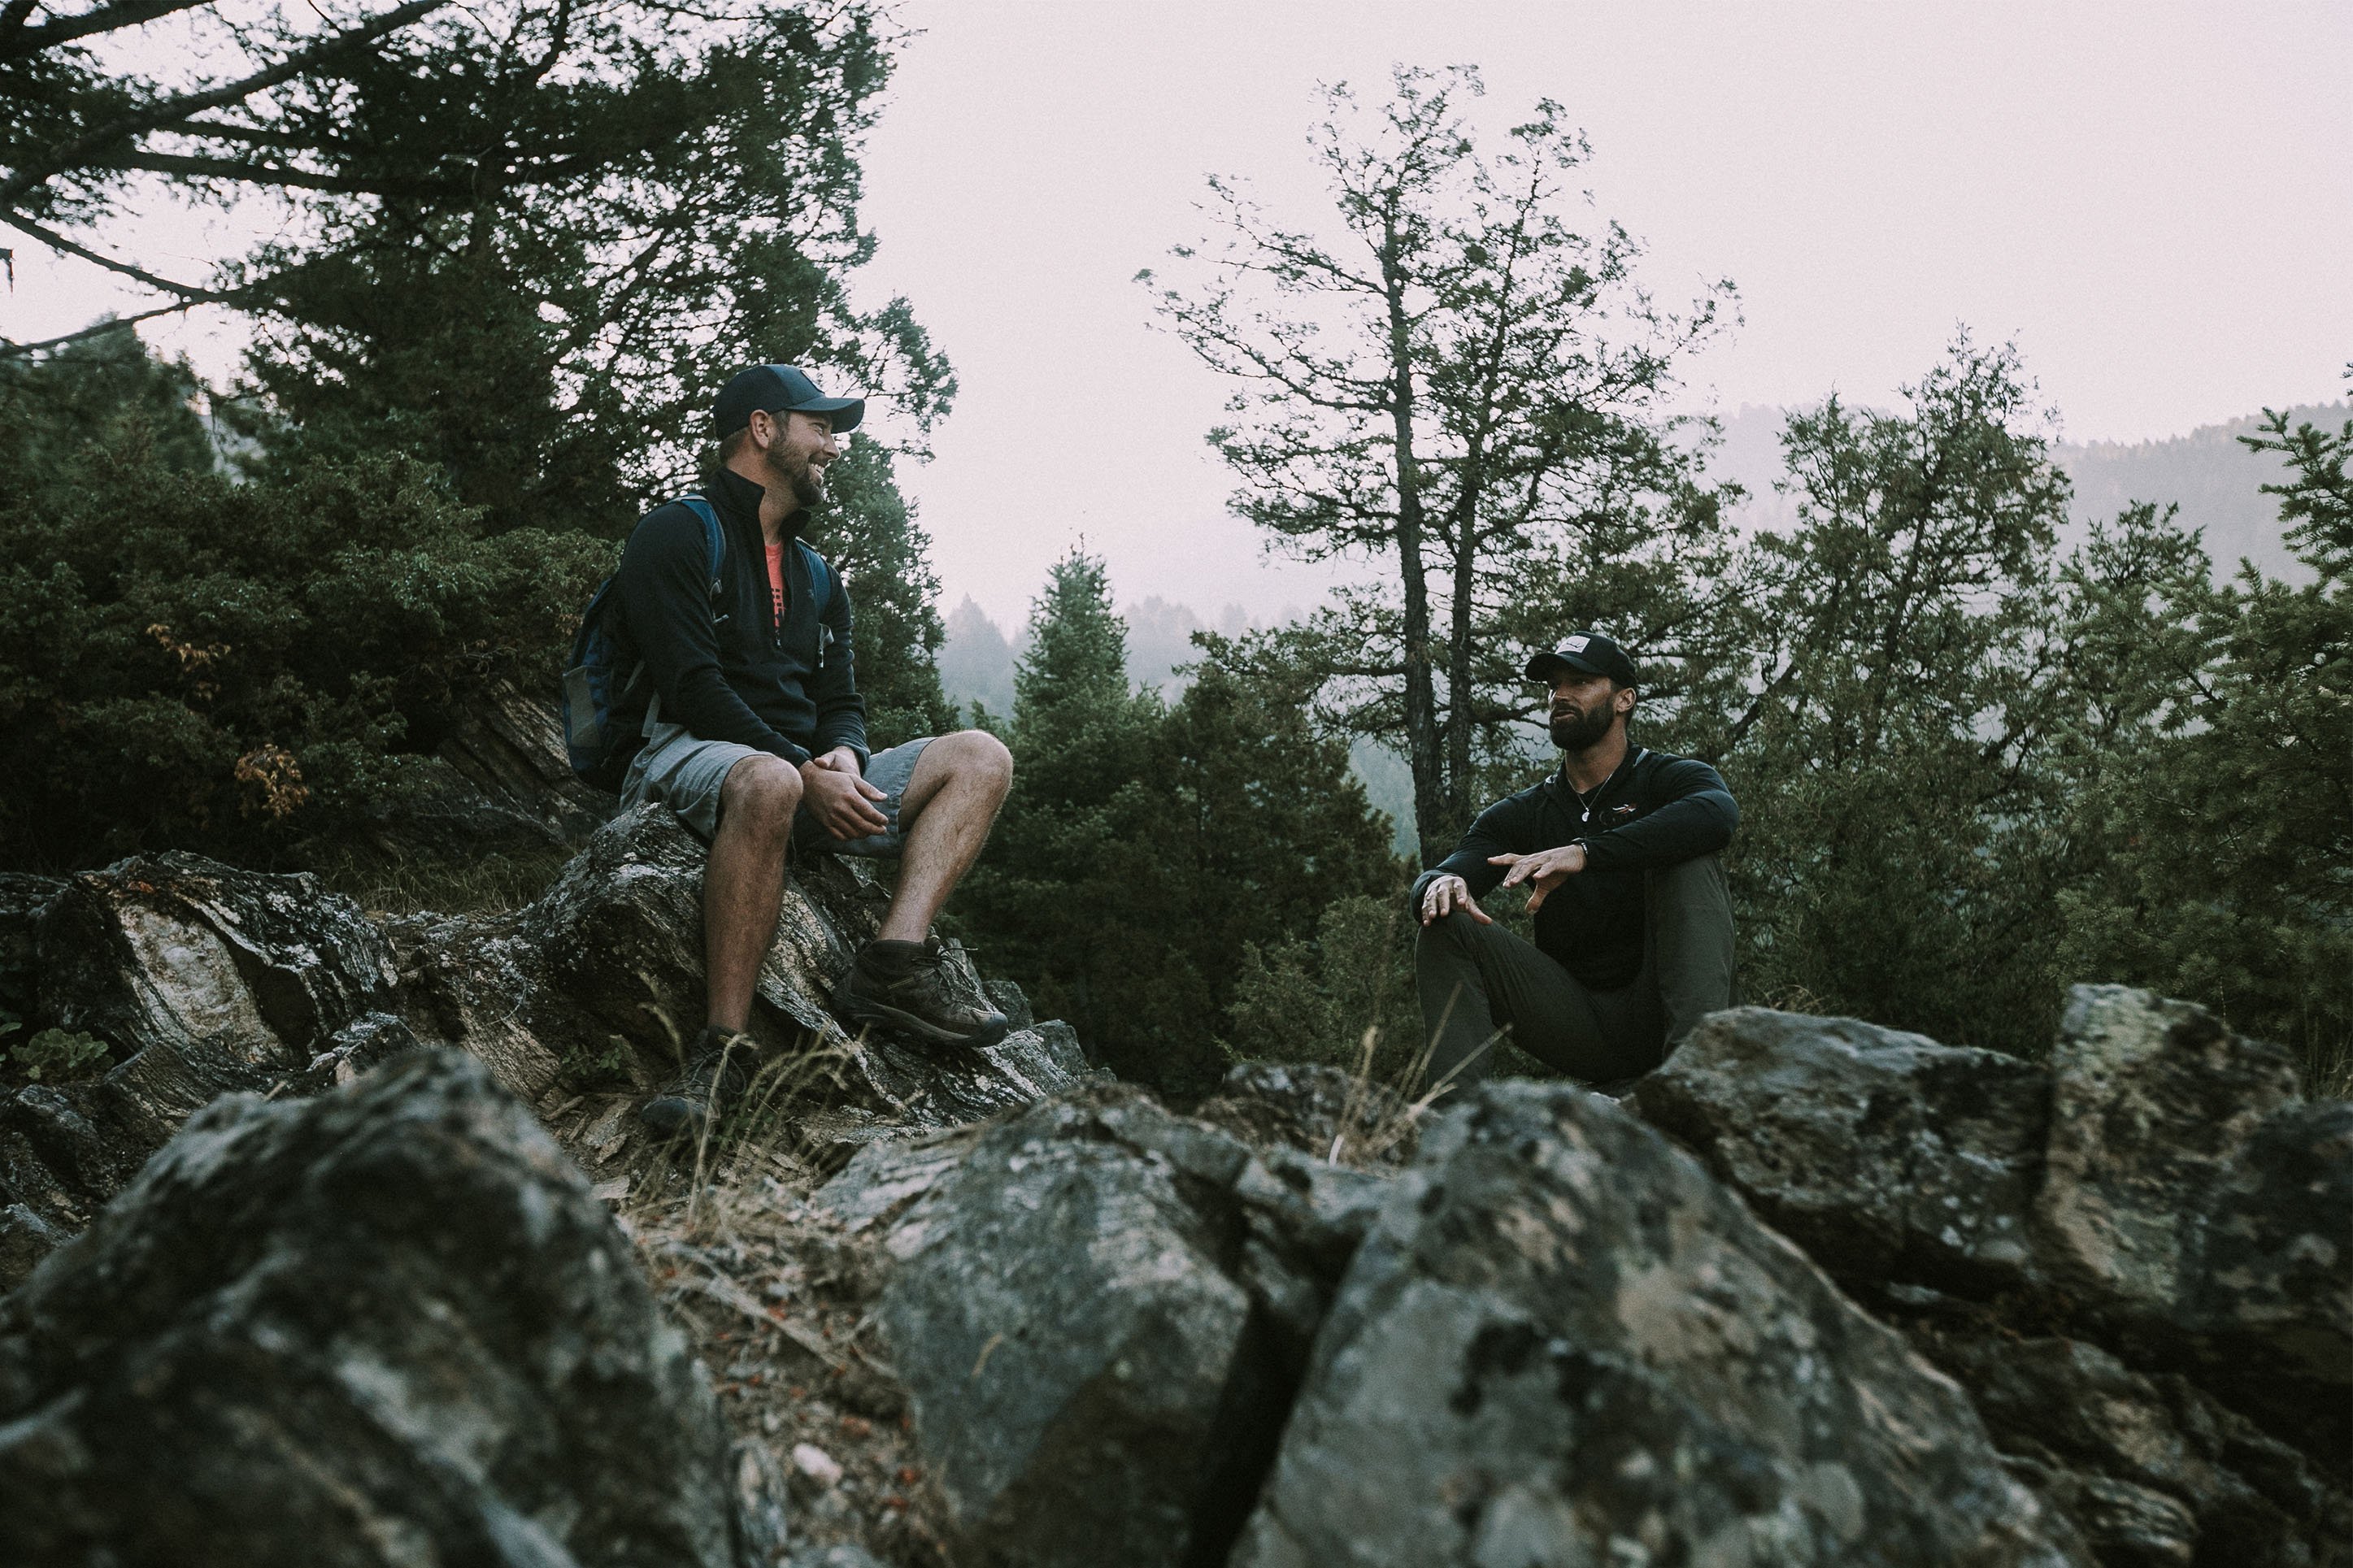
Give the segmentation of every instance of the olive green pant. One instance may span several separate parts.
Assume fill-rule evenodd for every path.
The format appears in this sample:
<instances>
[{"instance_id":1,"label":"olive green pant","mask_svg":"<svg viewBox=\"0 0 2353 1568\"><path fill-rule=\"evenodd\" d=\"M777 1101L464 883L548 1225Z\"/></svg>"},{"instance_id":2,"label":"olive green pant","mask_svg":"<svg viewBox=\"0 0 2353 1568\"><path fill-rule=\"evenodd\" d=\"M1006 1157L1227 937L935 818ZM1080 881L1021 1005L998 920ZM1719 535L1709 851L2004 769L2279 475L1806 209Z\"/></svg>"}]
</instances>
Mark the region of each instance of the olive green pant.
<instances>
[{"instance_id":1,"label":"olive green pant","mask_svg":"<svg viewBox=\"0 0 2353 1568\"><path fill-rule=\"evenodd\" d=\"M1426 1037L1434 1042L1426 1083L1436 1084L1451 1073L1454 1085L1464 1088L1485 1076L1493 1052L1480 1049L1499 1034L1565 1076L1597 1084L1627 1079L1655 1068L1705 1015L1732 1005L1735 931L1728 888L1720 858L1711 854L1646 873L1646 927L1642 964L1633 982L1616 991L1588 987L1529 942L1496 924L1482 924L1459 910L1421 928L1417 943L1417 983Z\"/></svg>"}]
</instances>

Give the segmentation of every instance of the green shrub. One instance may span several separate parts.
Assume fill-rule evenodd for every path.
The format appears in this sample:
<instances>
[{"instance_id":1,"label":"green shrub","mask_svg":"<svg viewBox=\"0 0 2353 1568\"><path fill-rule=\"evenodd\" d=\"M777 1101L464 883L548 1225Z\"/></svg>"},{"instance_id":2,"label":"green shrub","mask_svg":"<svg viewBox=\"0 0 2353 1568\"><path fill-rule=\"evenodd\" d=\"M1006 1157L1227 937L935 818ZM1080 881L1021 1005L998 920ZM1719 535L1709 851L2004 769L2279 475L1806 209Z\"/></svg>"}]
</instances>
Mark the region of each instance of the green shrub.
<instances>
[{"instance_id":1,"label":"green shrub","mask_svg":"<svg viewBox=\"0 0 2353 1568\"><path fill-rule=\"evenodd\" d=\"M0 799L0 864L41 868L82 866L133 851L184 846L230 858L259 856L381 817L400 802L470 688L497 673L550 686L580 606L616 557L613 544L585 536L521 529L486 539L474 512L453 502L426 465L389 453L241 484L216 473L174 472L133 430L118 441L84 446L62 472L0 469L0 757L12 786Z\"/></svg>"}]
</instances>

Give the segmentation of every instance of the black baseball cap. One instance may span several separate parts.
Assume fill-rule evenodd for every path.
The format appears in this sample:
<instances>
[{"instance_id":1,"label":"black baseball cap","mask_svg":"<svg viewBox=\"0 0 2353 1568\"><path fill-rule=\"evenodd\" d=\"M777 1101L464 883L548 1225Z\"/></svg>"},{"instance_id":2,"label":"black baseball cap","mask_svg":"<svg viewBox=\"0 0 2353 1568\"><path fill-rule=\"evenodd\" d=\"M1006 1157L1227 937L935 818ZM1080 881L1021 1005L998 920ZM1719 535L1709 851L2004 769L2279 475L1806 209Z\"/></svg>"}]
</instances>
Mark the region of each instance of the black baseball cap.
<instances>
[{"instance_id":1,"label":"black baseball cap","mask_svg":"<svg viewBox=\"0 0 2353 1568\"><path fill-rule=\"evenodd\" d=\"M751 413L756 410L776 414L789 411L828 415L836 432L853 430L862 420L863 398L826 397L802 369L786 364L764 364L742 371L733 377L720 394L714 412L713 434L723 438L747 426Z\"/></svg>"},{"instance_id":2,"label":"black baseball cap","mask_svg":"<svg viewBox=\"0 0 2353 1568\"><path fill-rule=\"evenodd\" d=\"M1614 640L1588 629L1570 636L1559 650L1536 654L1526 663L1526 679L1550 683L1564 669L1605 676L1620 687L1635 687L1638 683L1633 661Z\"/></svg>"}]
</instances>

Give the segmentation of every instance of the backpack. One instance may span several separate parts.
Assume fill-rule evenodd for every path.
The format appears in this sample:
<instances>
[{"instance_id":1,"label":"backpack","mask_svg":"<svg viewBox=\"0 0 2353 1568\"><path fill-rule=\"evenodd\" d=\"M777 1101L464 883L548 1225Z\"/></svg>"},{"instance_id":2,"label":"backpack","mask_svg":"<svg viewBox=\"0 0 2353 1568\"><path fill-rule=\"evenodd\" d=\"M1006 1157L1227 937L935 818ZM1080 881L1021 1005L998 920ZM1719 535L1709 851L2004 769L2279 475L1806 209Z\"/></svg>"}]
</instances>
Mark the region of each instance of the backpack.
<instances>
[{"instance_id":1,"label":"backpack","mask_svg":"<svg viewBox=\"0 0 2353 1568\"><path fill-rule=\"evenodd\" d=\"M645 662L639 658L623 676L617 665L623 653L614 576L608 576L596 589L583 613L562 679L560 697L564 734L568 761L575 773L596 787L617 794L641 737L634 729L615 723L615 716L638 693L645 676ZM710 502L699 495L680 498L703 522L710 563L708 593L713 623L722 618L721 597L725 549L724 531ZM820 617L832 596L834 583L828 563L804 541L797 541L807 557ZM829 631L820 622L818 668L822 668Z\"/></svg>"}]
</instances>

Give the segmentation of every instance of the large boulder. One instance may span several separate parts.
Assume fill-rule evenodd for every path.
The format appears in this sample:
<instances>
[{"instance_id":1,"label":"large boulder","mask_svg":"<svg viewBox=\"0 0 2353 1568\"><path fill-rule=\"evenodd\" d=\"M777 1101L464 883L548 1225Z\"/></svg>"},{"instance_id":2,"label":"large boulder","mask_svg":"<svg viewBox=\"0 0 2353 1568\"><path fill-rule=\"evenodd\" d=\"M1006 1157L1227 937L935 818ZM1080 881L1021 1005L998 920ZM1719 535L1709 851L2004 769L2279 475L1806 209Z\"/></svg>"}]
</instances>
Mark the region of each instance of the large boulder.
<instances>
[{"instance_id":1,"label":"large boulder","mask_svg":"<svg viewBox=\"0 0 2353 1568\"><path fill-rule=\"evenodd\" d=\"M13 1020L23 1020L37 1009L39 965L37 939L41 917L65 886L61 879L18 873L0 873L0 1011Z\"/></svg>"},{"instance_id":2,"label":"large boulder","mask_svg":"<svg viewBox=\"0 0 2353 1568\"><path fill-rule=\"evenodd\" d=\"M90 1033L109 1044L118 1064L108 1078L110 1107L159 1146L191 1112L227 1091L270 1089L310 1067L320 1045L362 1016L391 1007L397 973L383 933L348 900L325 893L309 875L275 876L235 870L190 854L127 860L70 879L45 913L39 933L41 1012L63 1028Z\"/></svg>"},{"instance_id":3,"label":"large boulder","mask_svg":"<svg viewBox=\"0 0 2353 1568\"><path fill-rule=\"evenodd\" d=\"M2211 1562L2222 1552L2237 1564L2322 1568L2353 1560L2353 1504L2305 1454L2269 1436L2179 1374L2137 1373L2107 1351L2084 1340L1985 1333L1978 1325L1930 1314L1907 1324L1914 1342L1967 1390L2013 1472L2080 1527L2100 1562L2137 1568Z\"/></svg>"},{"instance_id":4,"label":"large boulder","mask_svg":"<svg viewBox=\"0 0 2353 1568\"><path fill-rule=\"evenodd\" d=\"M627 1109L674 1073L702 1024L703 994L702 891L705 850L662 806L625 812L599 831L542 899L517 915L471 922L409 921L394 929L417 995L450 1038L494 1062L517 1064L509 1081L548 1109L565 1142L616 1170L638 1152ZM829 997L888 906L888 887L860 860L818 854L796 866L787 880L779 928L757 980L750 1032L778 1072L776 1100L841 1158L872 1139L953 1127L1036 1100L1073 1083L1088 1069L1066 1025L1033 1025L983 1050L944 1050L881 1031L849 1036L831 1014ZM983 984L959 948L950 947L955 974L977 994Z\"/></svg>"},{"instance_id":5,"label":"large boulder","mask_svg":"<svg viewBox=\"0 0 2353 1568\"><path fill-rule=\"evenodd\" d=\"M1639 1090L1633 1101L1852 1290L1911 1331L1978 1399L2005 1451L2117 1562L2158 1562L2226 1540L2252 1563L2313 1562L2343 1510L2353 1445L2353 1104L2302 1100L2286 1052L2232 1033L2203 1009L2125 988L2082 986L2072 992L2060 1038L2044 1064L1949 1047L1860 1023L1744 1009L1712 1016ZM2114 1363L2120 1377L2174 1380L2257 1436L2209 1443L2203 1460L2224 1479L2197 1479L2191 1468L2122 1470L2044 1441L2019 1414L2077 1399L2092 1369ZM2068 1351L2023 1361L2011 1353L2021 1337ZM2240 1497L2271 1497L2276 1517L2241 1505ZM2305 1479L2277 1481L2291 1450Z\"/></svg>"},{"instance_id":6,"label":"large boulder","mask_svg":"<svg viewBox=\"0 0 2353 1568\"><path fill-rule=\"evenodd\" d=\"M2075 987L2051 1063L2052 1110L2045 1180L2036 1204L2040 1260L2050 1283L2119 1329L2185 1346L2206 1361L2290 1385L2312 1379L2334 1388L2339 1407L2353 1407L2353 1104L2303 1102L2293 1058L2284 1047L2235 1036L2205 1009L2119 986Z\"/></svg>"},{"instance_id":7,"label":"large boulder","mask_svg":"<svg viewBox=\"0 0 2353 1568\"><path fill-rule=\"evenodd\" d=\"M2079 1560L2078 1538L2006 1471L1967 1399L1894 1332L1856 1308L1798 1250L1765 1227L1694 1160L1606 1100L1563 1085L1486 1085L1431 1130L1355 1258L1323 1331L1261 1501L1232 1560L1240 1568L1335 1563L1417 1564L1653 1563L2051 1565Z\"/></svg>"},{"instance_id":8,"label":"large boulder","mask_svg":"<svg viewBox=\"0 0 2353 1568\"><path fill-rule=\"evenodd\" d=\"M746 1558L727 1439L704 1378L657 1310L619 1228L543 1130L473 1061L445 1051L421 1054L313 1101L231 1096L201 1111L83 1234L0 1303L0 1561L130 1564L642 1563L732 1565Z\"/></svg>"},{"instance_id":9,"label":"large boulder","mask_svg":"<svg viewBox=\"0 0 2353 1568\"><path fill-rule=\"evenodd\" d=\"M613 814L614 797L579 780L568 764L559 713L552 703L533 698L506 679L491 680L459 706L436 753L440 762L473 787L493 810L520 819L546 842L576 845L583 843Z\"/></svg>"},{"instance_id":10,"label":"large boulder","mask_svg":"<svg viewBox=\"0 0 2353 1568\"><path fill-rule=\"evenodd\" d=\"M2052 1096L2047 1074L2037 1064L1853 1021L1746 1008L1710 1016L1662 1068L1641 1081L1631 1100L1644 1118L1692 1146L1769 1222L1841 1280L1905 1281L1988 1292L2019 1284L2030 1262L2030 1214L2042 1184Z\"/></svg>"},{"instance_id":11,"label":"large boulder","mask_svg":"<svg viewBox=\"0 0 2353 1568\"><path fill-rule=\"evenodd\" d=\"M1275 1148L1261 1155L1216 1127L1169 1113L1133 1089L1105 1084L1082 1089L980 1128L867 1150L818 1195L857 1234L877 1237L890 1262L878 1309L892 1363L912 1395L920 1446L942 1489L960 1562L1026 1565L1176 1564L1220 1561L1253 1497L1331 1291L1377 1205L1381 1179Z\"/></svg>"}]
</instances>

